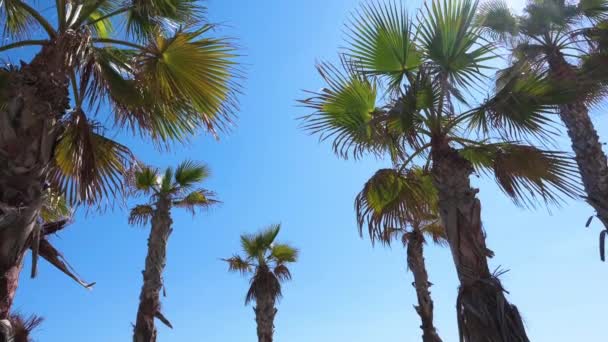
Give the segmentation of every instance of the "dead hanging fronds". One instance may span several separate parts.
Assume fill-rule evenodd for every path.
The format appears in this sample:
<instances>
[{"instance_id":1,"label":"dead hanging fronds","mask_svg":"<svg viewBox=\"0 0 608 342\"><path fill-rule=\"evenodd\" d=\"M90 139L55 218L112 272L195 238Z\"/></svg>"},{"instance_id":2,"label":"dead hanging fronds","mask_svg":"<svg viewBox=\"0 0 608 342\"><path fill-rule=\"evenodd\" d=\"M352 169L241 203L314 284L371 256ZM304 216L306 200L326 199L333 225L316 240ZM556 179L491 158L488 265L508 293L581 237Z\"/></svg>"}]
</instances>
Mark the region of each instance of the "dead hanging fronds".
<instances>
[{"instance_id":1,"label":"dead hanging fronds","mask_svg":"<svg viewBox=\"0 0 608 342\"><path fill-rule=\"evenodd\" d=\"M460 287L457 299L457 312L460 342L477 342L482 335L485 341L499 342L497 341L529 342L520 314L516 307L508 302L505 296L506 292L497 276L506 273L502 271L498 271L486 279L480 279Z\"/></svg>"}]
</instances>

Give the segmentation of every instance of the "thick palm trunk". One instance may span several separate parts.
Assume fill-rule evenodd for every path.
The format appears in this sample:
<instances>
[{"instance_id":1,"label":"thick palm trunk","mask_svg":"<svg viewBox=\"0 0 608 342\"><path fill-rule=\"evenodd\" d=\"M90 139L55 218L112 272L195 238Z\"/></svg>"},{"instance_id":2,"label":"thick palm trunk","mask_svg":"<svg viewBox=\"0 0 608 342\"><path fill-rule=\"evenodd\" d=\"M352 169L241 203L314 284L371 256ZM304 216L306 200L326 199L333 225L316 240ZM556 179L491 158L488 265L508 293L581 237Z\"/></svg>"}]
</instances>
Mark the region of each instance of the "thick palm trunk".
<instances>
[{"instance_id":1,"label":"thick palm trunk","mask_svg":"<svg viewBox=\"0 0 608 342\"><path fill-rule=\"evenodd\" d=\"M58 39L57 44L44 47L30 64L23 64L21 68L2 72L6 82L0 91L0 96L5 105L0 108L0 320L6 320L9 314L17 286L22 261L32 234L37 225L48 168L59 133L58 120L69 106L67 79L63 72L65 64L62 51L63 43ZM7 337L0 335L0 340Z\"/></svg>"},{"instance_id":2,"label":"thick palm trunk","mask_svg":"<svg viewBox=\"0 0 608 342\"><path fill-rule=\"evenodd\" d=\"M487 258L494 255L486 246L484 233L481 222L481 207L476 195L478 191L470 186L469 178L473 171L470 163L461 157L456 150L444 144L434 145L432 154L434 180L438 191L440 213L445 229L460 283L457 305L457 311L461 341L472 342L516 342L529 341L520 315L516 307L507 301L503 288L498 278L489 271Z\"/></svg>"},{"instance_id":3,"label":"thick palm trunk","mask_svg":"<svg viewBox=\"0 0 608 342\"><path fill-rule=\"evenodd\" d=\"M423 244L424 240L422 235L418 230L408 234L407 257L408 266L414 276L414 285L417 293L418 305L414 307L422 321L421 329L423 330L423 342L442 342L433 323L433 302L429 290L431 285L428 279L423 252Z\"/></svg>"},{"instance_id":4,"label":"thick palm trunk","mask_svg":"<svg viewBox=\"0 0 608 342\"><path fill-rule=\"evenodd\" d=\"M274 320L277 310L275 307L275 301L274 297L270 294L266 294L256 299L256 307L254 307L254 310L256 318L257 328L258 342L273 342L274 324Z\"/></svg>"},{"instance_id":5,"label":"thick palm trunk","mask_svg":"<svg viewBox=\"0 0 608 342\"><path fill-rule=\"evenodd\" d=\"M166 319L161 312L160 294L163 286L162 278L162 274L166 264L166 252L168 239L172 231L172 220L170 216L170 201L166 198L161 197L156 204L156 209L153 216L151 226L151 230L148 241L148 251L145 263L145 269L143 272L143 285L141 290L140 299L133 339L134 342L155 342L157 339L157 332L154 319L158 318L164 323L171 327L170 323Z\"/></svg>"},{"instance_id":6,"label":"thick palm trunk","mask_svg":"<svg viewBox=\"0 0 608 342\"><path fill-rule=\"evenodd\" d=\"M608 230L608 162L597 133L590 118L588 107L581 101L559 106L560 117L567 129L586 193L588 202L596 211L598 217ZM551 77L558 82L565 82L575 88L577 76L574 68L566 61L561 53L557 53L549 58Z\"/></svg>"}]
</instances>

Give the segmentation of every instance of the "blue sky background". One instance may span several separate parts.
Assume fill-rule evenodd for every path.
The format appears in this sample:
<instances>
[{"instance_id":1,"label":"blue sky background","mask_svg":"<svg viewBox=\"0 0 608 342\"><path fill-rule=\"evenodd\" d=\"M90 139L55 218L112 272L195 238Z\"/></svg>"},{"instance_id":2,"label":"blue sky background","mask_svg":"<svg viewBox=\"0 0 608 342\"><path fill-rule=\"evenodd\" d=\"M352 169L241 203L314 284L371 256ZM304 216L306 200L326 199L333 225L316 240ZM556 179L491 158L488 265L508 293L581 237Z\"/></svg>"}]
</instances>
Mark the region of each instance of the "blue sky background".
<instances>
[{"instance_id":1,"label":"blue sky background","mask_svg":"<svg viewBox=\"0 0 608 342\"><path fill-rule=\"evenodd\" d=\"M174 232L169 243L168 263L165 274L168 298L163 298L164 312L176 328L171 331L160 324L160 341L256 342L253 310L243 304L249 281L236 274L229 274L220 259L240 250L238 235L277 222L284 224L280 239L301 248L301 260L292 267L293 281L285 285L276 321L276 341L281 342L365 342L374 341L393 342L420 341L419 319L412 308L416 300L411 274L406 272L404 249L396 245L391 250L372 246L357 235L352 200L367 179L386 162L369 158L356 162L337 159L329 146L301 131L295 118L307 111L295 106L295 100L304 96L301 89L317 89L323 86L313 67L317 59L335 60L337 49L343 45L343 23L360 2L355 0L257 1L209 0L210 20L223 23L222 33L239 38L247 73L238 126L219 143L201 135L186 147L177 147L170 153L161 153L146 143L129 137L123 138L145 162L165 167L188 158L208 162L214 174L205 186L217 192L224 204L194 218L185 211L174 210ZM546 210L526 211L516 208L491 181L479 180L483 219L488 234L487 245L497 253L491 265L513 270L502 277L511 301L517 305L523 315L532 341L602 341L604 336L608 264L600 263L597 250L598 221L586 230L583 224L594 211L583 203L570 202L548 214ZM125 209L103 214L78 214L73 225L53 240L85 279L98 282L93 291L85 291L43 261L37 280L28 279L29 271L24 271L14 307L25 314L35 313L47 319L35 336L39 341L90 342L130 341L131 323L135 319L149 229L128 227ZM425 252L431 280L437 326L445 342L458 341L454 308L457 282L449 250L429 245ZM603 139L608 135L607 117L600 112L594 114L595 125ZM25 52L1 57L24 58ZM413 1L406 5L415 10L420 2ZM568 149L568 141L562 140L562 148Z\"/></svg>"}]
</instances>

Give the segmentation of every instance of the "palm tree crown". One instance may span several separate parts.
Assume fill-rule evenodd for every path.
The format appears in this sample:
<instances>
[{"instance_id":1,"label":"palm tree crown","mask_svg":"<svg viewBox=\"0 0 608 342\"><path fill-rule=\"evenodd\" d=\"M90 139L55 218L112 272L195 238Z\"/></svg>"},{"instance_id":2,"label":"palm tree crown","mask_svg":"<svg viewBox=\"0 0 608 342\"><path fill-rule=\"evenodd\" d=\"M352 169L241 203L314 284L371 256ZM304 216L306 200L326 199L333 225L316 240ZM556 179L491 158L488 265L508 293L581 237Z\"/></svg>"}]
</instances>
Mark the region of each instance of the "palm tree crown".
<instances>
[{"instance_id":1,"label":"palm tree crown","mask_svg":"<svg viewBox=\"0 0 608 342\"><path fill-rule=\"evenodd\" d=\"M254 235L241 235L241 244L244 254L243 256L237 255L224 260L228 263L230 271L239 272L243 274L253 273L250 287L247 293L245 303L247 304L257 299L266 294L270 294L273 299L279 299L282 295L281 282L287 280L291 280L291 273L287 265L297 261L299 253L297 249L287 244L279 243L275 243L275 239L279 233L281 228L280 224L270 226L264 230Z\"/></svg>"},{"instance_id":2,"label":"palm tree crown","mask_svg":"<svg viewBox=\"0 0 608 342\"><path fill-rule=\"evenodd\" d=\"M19 82L21 76L31 72L36 78L51 74L56 86L47 86L49 98L25 99L58 102L45 115L52 126L50 138L44 151L54 151L48 181L72 202L97 202L104 196L116 192L126 165L133 158L128 148L109 138L100 118L107 118L118 127L127 129L161 143L186 140L201 128L213 133L226 128L236 108L236 93L239 87L234 81L237 75L234 50L229 40L211 36L213 26L204 21L205 9L193 0L91 0L79 1L59 0L53 3L58 22L52 22L28 0L0 1L0 23L8 43L0 47L0 52L26 46L40 46L39 50L31 62L20 67L7 66L0 69L0 108L6 108L13 95L10 88Z\"/></svg>"}]
</instances>

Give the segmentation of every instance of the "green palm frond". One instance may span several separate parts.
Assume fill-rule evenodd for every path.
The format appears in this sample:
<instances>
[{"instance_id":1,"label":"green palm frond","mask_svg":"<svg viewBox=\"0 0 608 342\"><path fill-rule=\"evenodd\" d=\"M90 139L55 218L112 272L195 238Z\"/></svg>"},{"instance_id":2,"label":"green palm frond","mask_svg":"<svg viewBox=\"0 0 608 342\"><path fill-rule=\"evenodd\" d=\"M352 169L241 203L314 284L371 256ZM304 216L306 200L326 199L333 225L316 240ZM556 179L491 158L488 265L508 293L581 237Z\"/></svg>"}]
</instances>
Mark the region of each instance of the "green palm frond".
<instances>
[{"instance_id":1,"label":"green palm frond","mask_svg":"<svg viewBox=\"0 0 608 342\"><path fill-rule=\"evenodd\" d=\"M228 263L229 271L234 272L238 272L242 274L245 274L250 272L254 269L254 265L250 263L247 259L245 259L238 255L234 255L233 257L226 259L221 259L224 261Z\"/></svg>"},{"instance_id":2,"label":"green palm frond","mask_svg":"<svg viewBox=\"0 0 608 342\"><path fill-rule=\"evenodd\" d=\"M144 167L135 172L135 180L134 185L137 190L140 190L147 194L154 190L158 186L159 174L157 169L148 167Z\"/></svg>"},{"instance_id":3,"label":"green palm frond","mask_svg":"<svg viewBox=\"0 0 608 342\"><path fill-rule=\"evenodd\" d=\"M517 17L512 12L507 2L503 0L491 0L483 3L479 8L476 25L481 27L484 34L495 40L506 40L517 35L519 30Z\"/></svg>"},{"instance_id":4,"label":"green palm frond","mask_svg":"<svg viewBox=\"0 0 608 342\"><path fill-rule=\"evenodd\" d=\"M608 19L608 0L580 0L578 4L579 11L585 15L588 18L595 21L602 21Z\"/></svg>"},{"instance_id":5,"label":"green palm frond","mask_svg":"<svg viewBox=\"0 0 608 342\"><path fill-rule=\"evenodd\" d=\"M482 70L488 67L483 63L495 57L491 53L493 46L480 39L481 28L475 25L477 7L478 1L464 0L445 1L433 0L430 6L426 3L426 12L420 21L419 34L419 41L426 58L433 64L441 78L446 78L452 83L461 87L471 87L479 83L484 77Z\"/></svg>"},{"instance_id":6,"label":"green palm frond","mask_svg":"<svg viewBox=\"0 0 608 342\"><path fill-rule=\"evenodd\" d=\"M568 2L561 0L543 0L541 1L530 1L524 9L525 16L523 16L520 25L520 31L529 36L543 36L555 32L565 31L571 27L579 16L580 12L577 6Z\"/></svg>"},{"instance_id":7,"label":"green palm frond","mask_svg":"<svg viewBox=\"0 0 608 342\"><path fill-rule=\"evenodd\" d=\"M173 181L173 177L174 171L172 167L167 167L165 170L164 175L162 175L160 182L160 192L166 194L170 194L175 188Z\"/></svg>"},{"instance_id":8,"label":"green palm frond","mask_svg":"<svg viewBox=\"0 0 608 342\"><path fill-rule=\"evenodd\" d=\"M21 6L22 0L2 0L0 3L0 22L3 27L3 35L13 38L23 38L27 36L31 28L34 21L30 14Z\"/></svg>"},{"instance_id":9,"label":"green palm frond","mask_svg":"<svg viewBox=\"0 0 608 342\"><path fill-rule=\"evenodd\" d=\"M552 118L555 114L558 105L566 103L572 99L571 91L563 86L559 86L552 82L544 75L539 74L529 68L517 69L506 72L498 81L500 88L479 107L470 112L469 126L486 134L493 129L497 130L506 137L518 139L524 136L532 136L545 140L551 138L551 129L554 124Z\"/></svg>"},{"instance_id":10,"label":"green palm frond","mask_svg":"<svg viewBox=\"0 0 608 342\"><path fill-rule=\"evenodd\" d=\"M375 173L365 185L363 189L357 196L355 200L355 207L360 235L362 234L363 226L367 224L370 238L373 243L377 240L389 245L394 236L392 227L404 227L416 223L425 221L432 217L435 211L437 193L429 175L419 169L415 169L402 173L393 169L381 169Z\"/></svg>"},{"instance_id":11,"label":"green palm frond","mask_svg":"<svg viewBox=\"0 0 608 342\"><path fill-rule=\"evenodd\" d=\"M548 204L556 205L560 203L562 198L575 198L581 196L581 191L578 179L578 170L576 164L570 156L562 152L548 151L529 146L512 143L499 143L465 147L460 150L460 154L471 163L479 173L493 174L501 190L511 198L515 204L528 207L534 207L537 202L542 201Z\"/></svg>"},{"instance_id":12,"label":"green palm frond","mask_svg":"<svg viewBox=\"0 0 608 342\"><path fill-rule=\"evenodd\" d=\"M153 43L147 48L147 52L138 61L138 72L136 77L155 100L155 104L161 104L170 107L176 106L178 110L196 114L198 121L205 125L208 130L213 132L217 129L225 129L230 122L236 108L235 95L238 90L233 80L236 75L234 50L226 39L203 37L213 28L207 25L197 30L189 32L183 31L177 31L171 38L158 34Z\"/></svg>"},{"instance_id":13,"label":"green palm frond","mask_svg":"<svg viewBox=\"0 0 608 342\"><path fill-rule=\"evenodd\" d=\"M156 33L158 29L170 29L182 25L191 25L196 23L204 17L205 9L198 4L196 0L131 0L132 4L128 13L127 29L133 37L143 39Z\"/></svg>"},{"instance_id":14,"label":"green palm frond","mask_svg":"<svg viewBox=\"0 0 608 342\"><path fill-rule=\"evenodd\" d=\"M66 126L55 149L55 166L51 173L51 181L55 188L61 190L70 203L86 202L91 203L99 202L103 197L108 198L122 190L122 181L126 166L134 158L128 148L98 133L100 127L95 123L89 122L83 112L75 111Z\"/></svg>"},{"instance_id":15,"label":"green palm frond","mask_svg":"<svg viewBox=\"0 0 608 342\"><path fill-rule=\"evenodd\" d=\"M128 220L129 225L139 225L143 226L147 225L150 220L151 220L154 213L154 208L150 205L137 205L131 209Z\"/></svg>"},{"instance_id":16,"label":"green palm frond","mask_svg":"<svg viewBox=\"0 0 608 342\"><path fill-rule=\"evenodd\" d=\"M172 203L176 207L184 208L188 210L193 214L194 214L196 208L203 209L208 208L219 203L219 201L215 199L215 195L213 192L203 189L199 189L188 194L182 198L176 200Z\"/></svg>"},{"instance_id":17,"label":"green palm frond","mask_svg":"<svg viewBox=\"0 0 608 342\"><path fill-rule=\"evenodd\" d=\"M328 63L317 64L317 69L329 88L324 88L318 92L310 92L312 97L298 101L305 106L316 111L312 115L303 116L304 128L312 134L318 134L323 141L331 138L334 152L345 159L350 155L356 158L361 156L364 152L380 150L382 146L376 140L379 135L375 133L372 121L376 106L376 86L373 81L353 73L345 73L338 68Z\"/></svg>"},{"instance_id":18,"label":"green palm frond","mask_svg":"<svg viewBox=\"0 0 608 342\"><path fill-rule=\"evenodd\" d=\"M296 262L298 257L299 251L295 248L287 244L274 244L271 248L270 254L270 258L279 264L290 263Z\"/></svg>"},{"instance_id":19,"label":"green palm frond","mask_svg":"<svg viewBox=\"0 0 608 342\"><path fill-rule=\"evenodd\" d=\"M186 189L190 188L193 184L201 182L210 176L210 171L207 165L188 160L179 164L175 172L175 181L181 188Z\"/></svg>"},{"instance_id":20,"label":"green palm frond","mask_svg":"<svg viewBox=\"0 0 608 342\"><path fill-rule=\"evenodd\" d=\"M386 77L389 81L389 87L394 90L398 90L406 74L416 69L421 62L421 54L417 51L412 35L412 26L404 8L393 3L384 5L371 3L363 6L361 11L354 16L349 27L349 41L350 45L347 49L347 54L365 74Z\"/></svg>"}]
</instances>

